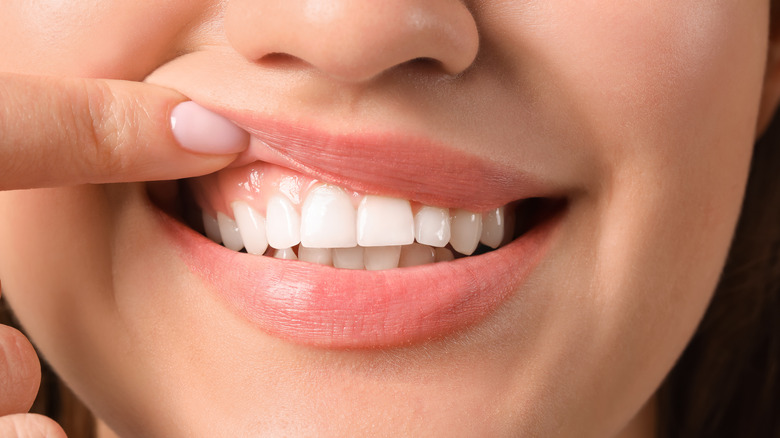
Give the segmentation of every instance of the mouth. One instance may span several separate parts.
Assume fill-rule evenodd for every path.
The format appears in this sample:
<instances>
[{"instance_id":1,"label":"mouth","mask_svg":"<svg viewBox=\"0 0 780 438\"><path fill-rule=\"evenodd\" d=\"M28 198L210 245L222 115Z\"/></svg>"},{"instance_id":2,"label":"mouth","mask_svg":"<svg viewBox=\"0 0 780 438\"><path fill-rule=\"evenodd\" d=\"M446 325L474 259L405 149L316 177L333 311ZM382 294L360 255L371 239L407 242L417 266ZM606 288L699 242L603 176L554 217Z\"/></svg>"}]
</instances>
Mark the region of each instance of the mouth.
<instances>
[{"instance_id":1,"label":"mouth","mask_svg":"<svg viewBox=\"0 0 780 438\"><path fill-rule=\"evenodd\" d=\"M377 140L365 136L336 139L325 135L308 135L282 127L251 122L243 126L253 135L250 150L229 168L197 178L148 184L148 194L187 266L236 313L264 332L291 342L325 348L387 348L425 342L463 330L483 320L518 290L544 255L566 210L567 198L541 189L525 175L499 175L489 164L457 156L441 159L435 170L419 164L419 143L399 140L391 151L372 148Z\"/></svg>"}]
</instances>

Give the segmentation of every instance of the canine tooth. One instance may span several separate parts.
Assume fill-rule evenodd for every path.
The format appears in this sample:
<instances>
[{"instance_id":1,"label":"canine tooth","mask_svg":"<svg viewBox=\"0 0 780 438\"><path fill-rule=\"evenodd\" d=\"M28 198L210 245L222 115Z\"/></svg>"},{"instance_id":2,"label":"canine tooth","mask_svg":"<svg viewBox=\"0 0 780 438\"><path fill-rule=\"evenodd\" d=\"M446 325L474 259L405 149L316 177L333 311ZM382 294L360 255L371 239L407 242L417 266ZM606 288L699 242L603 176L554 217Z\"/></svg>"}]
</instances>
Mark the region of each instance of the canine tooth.
<instances>
[{"instance_id":1,"label":"canine tooth","mask_svg":"<svg viewBox=\"0 0 780 438\"><path fill-rule=\"evenodd\" d=\"M449 210L435 207L423 206L414 217L415 235L415 239L420 243L436 247L445 247L449 241L451 236L450 219Z\"/></svg>"},{"instance_id":2,"label":"canine tooth","mask_svg":"<svg viewBox=\"0 0 780 438\"><path fill-rule=\"evenodd\" d=\"M204 211L203 210L202 215L203 223L205 232L207 237L216 243L222 243L222 239L221 234L219 230L219 225L217 219L213 217Z\"/></svg>"},{"instance_id":3,"label":"canine tooth","mask_svg":"<svg viewBox=\"0 0 780 438\"><path fill-rule=\"evenodd\" d=\"M235 251L240 251L244 245L237 225L235 221L223 213L219 212L217 214L217 219L224 246Z\"/></svg>"},{"instance_id":4,"label":"canine tooth","mask_svg":"<svg viewBox=\"0 0 780 438\"><path fill-rule=\"evenodd\" d=\"M359 245L367 247L405 245L410 244L414 241L414 221L409 200L379 196L367 195L360 202L357 212L357 240Z\"/></svg>"},{"instance_id":5,"label":"canine tooth","mask_svg":"<svg viewBox=\"0 0 780 438\"><path fill-rule=\"evenodd\" d=\"M274 258L288 260L299 260L292 248L284 248L282 249L276 249L273 256Z\"/></svg>"},{"instance_id":6,"label":"canine tooth","mask_svg":"<svg viewBox=\"0 0 780 438\"><path fill-rule=\"evenodd\" d=\"M435 261L435 250L430 246L416 243L402 247L398 267L409 267L432 263Z\"/></svg>"},{"instance_id":7,"label":"canine tooth","mask_svg":"<svg viewBox=\"0 0 780 438\"><path fill-rule=\"evenodd\" d=\"M451 236L450 243L454 250L465 255L471 255L477 247L482 233L482 218L481 214L476 213L461 209L458 209L453 212L451 223Z\"/></svg>"},{"instance_id":8,"label":"canine tooth","mask_svg":"<svg viewBox=\"0 0 780 438\"><path fill-rule=\"evenodd\" d=\"M364 269L364 248L358 246L351 248L337 248L333 249L332 257L333 259L333 266L337 268L359 270Z\"/></svg>"},{"instance_id":9,"label":"canine tooth","mask_svg":"<svg viewBox=\"0 0 780 438\"><path fill-rule=\"evenodd\" d=\"M271 247L279 249L290 248L300 243L300 239L301 219L300 215L290 201L285 197L277 195L270 198L267 205L266 216L266 232L268 239L268 243Z\"/></svg>"},{"instance_id":10,"label":"canine tooth","mask_svg":"<svg viewBox=\"0 0 780 438\"><path fill-rule=\"evenodd\" d=\"M241 237L243 241L243 245L250 254L262 255L268 247L268 242L266 236L266 222L265 218L243 201L235 201L232 205L235 221L238 227Z\"/></svg>"},{"instance_id":11,"label":"canine tooth","mask_svg":"<svg viewBox=\"0 0 780 438\"><path fill-rule=\"evenodd\" d=\"M498 248L501 244L504 238L506 227L506 222L505 207L500 207L496 209L486 212L482 214L482 221L483 225L480 242L494 249Z\"/></svg>"},{"instance_id":12,"label":"canine tooth","mask_svg":"<svg viewBox=\"0 0 780 438\"><path fill-rule=\"evenodd\" d=\"M313 248L301 246L299 246L298 257L299 260L328 266L332 266L332 250L329 248Z\"/></svg>"},{"instance_id":13,"label":"canine tooth","mask_svg":"<svg viewBox=\"0 0 780 438\"><path fill-rule=\"evenodd\" d=\"M444 248L435 248L435 262L442 262L451 261L455 259L454 255L450 249Z\"/></svg>"},{"instance_id":14,"label":"canine tooth","mask_svg":"<svg viewBox=\"0 0 780 438\"><path fill-rule=\"evenodd\" d=\"M382 246L378 247L370 247L364 248L364 262L366 270L380 270L396 268L398 266L401 250L401 246Z\"/></svg>"},{"instance_id":15,"label":"canine tooth","mask_svg":"<svg viewBox=\"0 0 780 438\"><path fill-rule=\"evenodd\" d=\"M312 190L307 197L302 206L301 224L301 245L310 248L349 248L357 246L355 228L356 214L350 198L344 191L337 187L329 185L322 185Z\"/></svg>"}]
</instances>

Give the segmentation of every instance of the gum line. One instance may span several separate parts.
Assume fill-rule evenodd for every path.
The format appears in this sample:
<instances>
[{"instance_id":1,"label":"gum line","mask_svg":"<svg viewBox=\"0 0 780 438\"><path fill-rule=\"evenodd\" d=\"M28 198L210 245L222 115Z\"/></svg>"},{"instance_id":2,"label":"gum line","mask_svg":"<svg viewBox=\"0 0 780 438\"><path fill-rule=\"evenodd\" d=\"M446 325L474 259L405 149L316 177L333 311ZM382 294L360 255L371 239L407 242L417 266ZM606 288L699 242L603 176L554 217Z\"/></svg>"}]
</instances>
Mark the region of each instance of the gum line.
<instances>
[{"instance_id":1,"label":"gum line","mask_svg":"<svg viewBox=\"0 0 780 438\"><path fill-rule=\"evenodd\" d=\"M233 210L230 204L235 201L245 201L260 214L266 215L266 206L270 198L276 195L282 195L294 205L299 213L302 205L310 191L323 183L319 180L283 167L263 162L256 162L243 167L225 169L219 172L187 180L199 207L211 216L216 218L218 211L233 218ZM365 194L341 188L350 197L353 207L357 209ZM426 205L410 200L413 213L415 214Z\"/></svg>"},{"instance_id":2,"label":"gum line","mask_svg":"<svg viewBox=\"0 0 780 438\"><path fill-rule=\"evenodd\" d=\"M256 162L244 167L225 169L217 173L207 175L190 180L190 187L199 206L214 218L218 211L231 217L233 213L230 203L237 200L246 202L259 213L265 216L268 200L275 195L281 195L288 199L300 212L301 205L311 190L317 186L320 181L300 173L272 164L261 162ZM361 193L345 190L356 209L363 196Z\"/></svg>"},{"instance_id":3,"label":"gum line","mask_svg":"<svg viewBox=\"0 0 780 438\"><path fill-rule=\"evenodd\" d=\"M494 249L507 241L508 228L504 207L481 214L458 209L454 210L427 206L401 199L350 192L279 166L257 161L249 166L231 169L189 181L197 204L202 208L205 233L213 240L237 251L245 247L247 252L289 259L297 258L323 264L332 264L337 259L348 260L358 252L365 252L366 260L381 257L395 259L390 265L410 266L430 262L452 260L454 256L448 246L462 255L471 255L480 242ZM341 207L313 200L322 201L323 194ZM286 211L285 220L279 220L279 209ZM297 233L300 227L300 236L292 237L292 229ZM271 220L272 204L276 221ZM483 230L483 219L487 224Z\"/></svg>"}]
</instances>

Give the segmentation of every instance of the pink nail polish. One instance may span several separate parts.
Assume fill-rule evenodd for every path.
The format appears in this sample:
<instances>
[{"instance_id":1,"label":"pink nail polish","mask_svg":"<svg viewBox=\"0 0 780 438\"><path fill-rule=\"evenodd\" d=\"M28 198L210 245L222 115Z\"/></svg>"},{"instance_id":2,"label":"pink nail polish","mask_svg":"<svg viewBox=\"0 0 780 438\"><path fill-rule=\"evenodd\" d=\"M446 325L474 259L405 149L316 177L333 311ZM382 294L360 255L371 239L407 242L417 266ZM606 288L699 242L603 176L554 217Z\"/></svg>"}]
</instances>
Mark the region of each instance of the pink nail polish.
<instances>
[{"instance_id":1,"label":"pink nail polish","mask_svg":"<svg viewBox=\"0 0 780 438\"><path fill-rule=\"evenodd\" d=\"M229 154L241 152L248 146L248 133L237 126L227 119L206 109L194 102L188 101L177 105L171 113L171 125L174 136L183 148L196 153L213 154Z\"/></svg>"}]
</instances>

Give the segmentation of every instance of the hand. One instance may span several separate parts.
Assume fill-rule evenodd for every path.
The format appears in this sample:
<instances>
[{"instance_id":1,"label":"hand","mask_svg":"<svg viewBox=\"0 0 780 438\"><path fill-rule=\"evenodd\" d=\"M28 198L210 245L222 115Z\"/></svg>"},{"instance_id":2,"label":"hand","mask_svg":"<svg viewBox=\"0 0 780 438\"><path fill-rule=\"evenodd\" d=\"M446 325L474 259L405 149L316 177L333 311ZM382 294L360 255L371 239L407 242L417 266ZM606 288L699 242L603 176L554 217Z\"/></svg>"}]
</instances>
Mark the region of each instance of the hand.
<instances>
[{"instance_id":1,"label":"hand","mask_svg":"<svg viewBox=\"0 0 780 438\"><path fill-rule=\"evenodd\" d=\"M40 77L0 73L0 190L6 190L81 184L175 179L210 173L226 166L248 145L248 135L228 121L191 102L181 104L186 98L175 91L145 84L122 81ZM27 413L34 400L40 383L40 365L33 347L18 330L0 324L0 437L65 437L64 432L52 419Z\"/></svg>"}]
</instances>

